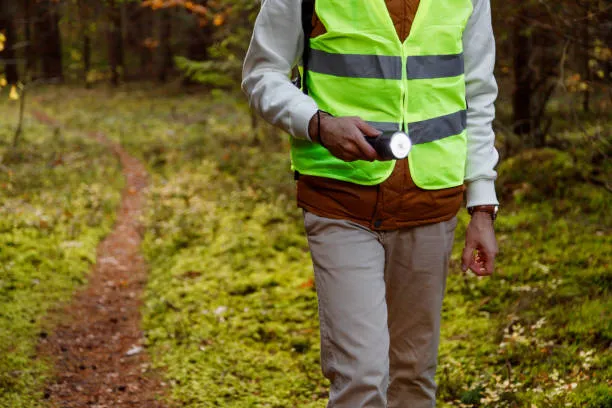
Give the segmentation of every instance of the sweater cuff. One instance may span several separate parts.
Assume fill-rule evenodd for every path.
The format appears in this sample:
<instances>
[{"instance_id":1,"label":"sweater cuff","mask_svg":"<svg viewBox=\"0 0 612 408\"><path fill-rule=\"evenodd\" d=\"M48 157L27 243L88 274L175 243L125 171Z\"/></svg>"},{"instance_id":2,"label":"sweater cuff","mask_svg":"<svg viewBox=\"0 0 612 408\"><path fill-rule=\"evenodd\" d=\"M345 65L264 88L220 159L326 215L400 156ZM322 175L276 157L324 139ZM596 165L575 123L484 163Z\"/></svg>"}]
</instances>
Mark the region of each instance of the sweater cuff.
<instances>
[{"instance_id":1,"label":"sweater cuff","mask_svg":"<svg viewBox=\"0 0 612 408\"><path fill-rule=\"evenodd\" d=\"M317 112L318 108L315 102L311 100L303 101L293 109L291 113L291 132L294 137L307 140L312 141L309 134L309 123L311 119Z\"/></svg>"},{"instance_id":2,"label":"sweater cuff","mask_svg":"<svg viewBox=\"0 0 612 408\"><path fill-rule=\"evenodd\" d=\"M495 189L494 180L490 179L481 179L470 182L467 184L466 193L467 207L471 207L479 205L499 205L496 195Z\"/></svg>"}]
</instances>

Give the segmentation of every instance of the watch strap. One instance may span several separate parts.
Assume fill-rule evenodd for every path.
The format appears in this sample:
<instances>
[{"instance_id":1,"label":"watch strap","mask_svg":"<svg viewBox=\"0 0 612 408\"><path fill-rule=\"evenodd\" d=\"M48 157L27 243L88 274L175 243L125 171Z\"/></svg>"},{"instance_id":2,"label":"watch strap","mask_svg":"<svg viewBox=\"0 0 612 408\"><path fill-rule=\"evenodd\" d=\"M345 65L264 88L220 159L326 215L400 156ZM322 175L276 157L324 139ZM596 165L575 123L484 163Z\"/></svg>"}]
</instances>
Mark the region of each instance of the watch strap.
<instances>
[{"instance_id":1,"label":"watch strap","mask_svg":"<svg viewBox=\"0 0 612 408\"><path fill-rule=\"evenodd\" d=\"M491 217L493 221L496 219L498 211L498 206L496 205L478 205L476 206L472 206L467 209L469 214L472 215L476 212L483 212L488 213Z\"/></svg>"}]
</instances>

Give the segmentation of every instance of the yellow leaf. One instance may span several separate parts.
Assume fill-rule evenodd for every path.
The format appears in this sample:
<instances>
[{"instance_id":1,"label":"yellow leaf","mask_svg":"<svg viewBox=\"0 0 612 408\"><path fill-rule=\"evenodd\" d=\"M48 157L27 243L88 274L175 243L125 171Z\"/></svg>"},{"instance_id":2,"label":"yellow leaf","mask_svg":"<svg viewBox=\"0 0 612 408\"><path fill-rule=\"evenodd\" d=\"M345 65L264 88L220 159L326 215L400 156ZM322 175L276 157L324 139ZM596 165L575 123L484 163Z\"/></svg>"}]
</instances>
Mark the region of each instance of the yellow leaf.
<instances>
[{"instance_id":1,"label":"yellow leaf","mask_svg":"<svg viewBox=\"0 0 612 408\"><path fill-rule=\"evenodd\" d=\"M215 26L219 26L223 24L224 22L224 16L221 14L216 14L214 18L213 23Z\"/></svg>"},{"instance_id":2,"label":"yellow leaf","mask_svg":"<svg viewBox=\"0 0 612 408\"><path fill-rule=\"evenodd\" d=\"M0 51L1 53L4 49L4 44L1 40L0 42Z\"/></svg>"},{"instance_id":3,"label":"yellow leaf","mask_svg":"<svg viewBox=\"0 0 612 408\"><path fill-rule=\"evenodd\" d=\"M201 16L206 16L207 12L207 11L206 7L199 5L194 5L191 9L192 12Z\"/></svg>"},{"instance_id":4,"label":"yellow leaf","mask_svg":"<svg viewBox=\"0 0 612 408\"><path fill-rule=\"evenodd\" d=\"M18 93L15 85L14 84L11 88L9 95L9 99L13 100L17 100L19 99L19 95Z\"/></svg>"},{"instance_id":5,"label":"yellow leaf","mask_svg":"<svg viewBox=\"0 0 612 408\"><path fill-rule=\"evenodd\" d=\"M0 34L0 44L6 42L6 37L1 31Z\"/></svg>"},{"instance_id":6,"label":"yellow leaf","mask_svg":"<svg viewBox=\"0 0 612 408\"><path fill-rule=\"evenodd\" d=\"M0 88L7 86L7 82L6 78L2 77L0 77Z\"/></svg>"}]
</instances>

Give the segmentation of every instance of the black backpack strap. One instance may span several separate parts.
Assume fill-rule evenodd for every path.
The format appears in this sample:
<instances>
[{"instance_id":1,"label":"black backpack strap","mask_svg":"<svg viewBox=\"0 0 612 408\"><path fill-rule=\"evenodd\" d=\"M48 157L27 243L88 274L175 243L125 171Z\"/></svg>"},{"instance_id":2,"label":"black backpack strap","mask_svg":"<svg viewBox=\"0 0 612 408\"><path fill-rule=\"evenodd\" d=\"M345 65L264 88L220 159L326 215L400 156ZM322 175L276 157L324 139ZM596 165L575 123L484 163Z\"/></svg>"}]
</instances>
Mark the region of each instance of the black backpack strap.
<instances>
[{"instance_id":1,"label":"black backpack strap","mask_svg":"<svg viewBox=\"0 0 612 408\"><path fill-rule=\"evenodd\" d=\"M306 79L310 54L310 37L313 29L312 22L314 11L314 6L315 0L302 0L301 8L301 12L302 27L304 35L304 42L302 58L302 62L303 70L301 82L303 93L308 94L307 83Z\"/></svg>"}]
</instances>

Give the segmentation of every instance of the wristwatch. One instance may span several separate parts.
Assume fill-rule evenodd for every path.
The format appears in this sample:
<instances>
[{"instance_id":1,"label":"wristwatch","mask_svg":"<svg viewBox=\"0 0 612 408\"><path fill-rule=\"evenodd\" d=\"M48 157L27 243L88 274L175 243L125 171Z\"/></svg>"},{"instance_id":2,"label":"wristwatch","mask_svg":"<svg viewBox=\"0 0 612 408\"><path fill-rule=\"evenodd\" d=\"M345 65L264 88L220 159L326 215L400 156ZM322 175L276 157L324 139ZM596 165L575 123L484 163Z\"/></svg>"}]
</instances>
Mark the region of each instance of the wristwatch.
<instances>
[{"instance_id":1,"label":"wristwatch","mask_svg":"<svg viewBox=\"0 0 612 408\"><path fill-rule=\"evenodd\" d=\"M499 206L497 205L476 205L478 206L474 206L467 208L469 214L472 215L476 212L483 212L488 213L491 217L492 221L495 221L496 218L498 213Z\"/></svg>"}]
</instances>

